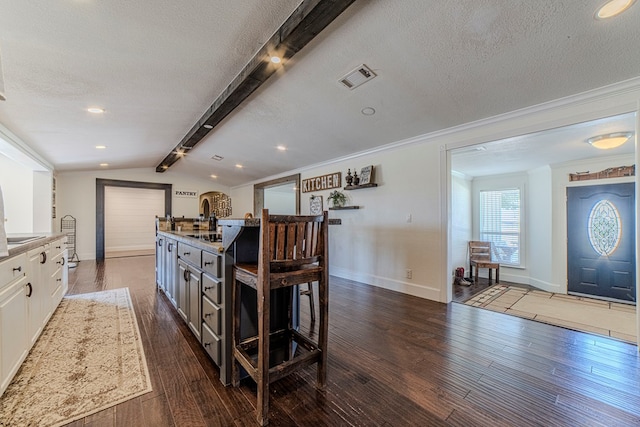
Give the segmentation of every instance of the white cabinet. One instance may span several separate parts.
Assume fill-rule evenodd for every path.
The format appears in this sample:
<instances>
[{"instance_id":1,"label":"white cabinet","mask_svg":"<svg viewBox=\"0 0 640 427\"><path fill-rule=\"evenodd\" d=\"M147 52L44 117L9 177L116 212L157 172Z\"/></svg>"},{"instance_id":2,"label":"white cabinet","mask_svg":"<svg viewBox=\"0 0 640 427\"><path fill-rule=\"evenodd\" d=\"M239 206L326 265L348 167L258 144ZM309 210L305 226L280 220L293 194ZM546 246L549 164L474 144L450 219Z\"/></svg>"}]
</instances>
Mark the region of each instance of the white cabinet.
<instances>
[{"instance_id":1,"label":"white cabinet","mask_svg":"<svg viewBox=\"0 0 640 427\"><path fill-rule=\"evenodd\" d=\"M26 356L30 348L28 341L27 284L26 274L28 261L26 254L22 254L0 263L0 395L4 392Z\"/></svg>"},{"instance_id":2,"label":"white cabinet","mask_svg":"<svg viewBox=\"0 0 640 427\"><path fill-rule=\"evenodd\" d=\"M47 244L27 252L28 266L26 273L27 287L26 295L27 299L27 314L28 344L33 345L41 333L52 312L49 294L49 284L51 260L50 245Z\"/></svg>"},{"instance_id":3,"label":"white cabinet","mask_svg":"<svg viewBox=\"0 0 640 427\"><path fill-rule=\"evenodd\" d=\"M68 287L68 268L66 256L66 246L65 239L61 239L51 243L51 263L48 269L49 273L49 287L51 314L59 304Z\"/></svg>"},{"instance_id":4,"label":"white cabinet","mask_svg":"<svg viewBox=\"0 0 640 427\"><path fill-rule=\"evenodd\" d=\"M48 321L60 302L68 286L68 268L67 264L65 238L61 238L50 243L46 243L29 251L0 262L0 395L4 392L31 348L42 332Z\"/></svg>"}]
</instances>

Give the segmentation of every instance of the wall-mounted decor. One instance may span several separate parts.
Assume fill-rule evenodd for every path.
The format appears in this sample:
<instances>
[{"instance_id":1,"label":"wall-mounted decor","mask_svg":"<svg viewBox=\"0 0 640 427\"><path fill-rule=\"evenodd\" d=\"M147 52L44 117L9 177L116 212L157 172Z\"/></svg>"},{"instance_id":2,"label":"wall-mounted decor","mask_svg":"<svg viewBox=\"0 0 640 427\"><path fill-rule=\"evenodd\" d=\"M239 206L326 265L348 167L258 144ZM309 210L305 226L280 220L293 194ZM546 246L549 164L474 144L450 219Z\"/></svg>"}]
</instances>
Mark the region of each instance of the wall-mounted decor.
<instances>
[{"instance_id":1,"label":"wall-mounted decor","mask_svg":"<svg viewBox=\"0 0 640 427\"><path fill-rule=\"evenodd\" d=\"M577 172L569 175L570 181L582 181L600 179L623 177L635 176L635 165L630 166L624 166L609 168L599 172L590 173L589 171L583 172Z\"/></svg>"},{"instance_id":2,"label":"wall-mounted decor","mask_svg":"<svg viewBox=\"0 0 640 427\"><path fill-rule=\"evenodd\" d=\"M200 197L200 206L199 213L203 215L207 218L213 214L214 214L216 218L223 218L231 216L232 214L231 198L224 193L214 191L203 193Z\"/></svg>"},{"instance_id":3,"label":"wall-mounted decor","mask_svg":"<svg viewBox=\"0 0 640 427\"><path fill-rule=\"evenodd\" d=\"M374 169L373 165L370 165L365 167L361 169L360 180L359 185L363 185L372 183L374 179L373 178Z\"/></svg>"},{"instance_id":4,"label":"wall-mounted decor","mask_svg":"<svg viewBox=\"0 0 640 427\"><path fill-rule=\"evenodd\" d=\"M185 190L174 190L174 196L180 198L198 198L198 193L197 191Z\"/></svg>"},{"instance_id":5,"label":"wall-mounted decor","mask_svg":"<svg viewBox=\"0 0 640 427\"><path fill-rule=\"evenodd\" d=\"M321 215L323 211L323 200L322 196L317 196L311 195L310 200L310 215Z\"/></svg>"},{"instance_id":6,"label":"wall-mounted decor","mask_svg":"<svg viewBox=\"0 0 640 427\"><path fill-rule=\"evenodd\" d=\"M340 186L342 185L341 178L341 172L333 173L321 176L305 179L302 180L301 184L303 193L315 191L319 191L342 187Z\"/></svg>"}]
</instances>

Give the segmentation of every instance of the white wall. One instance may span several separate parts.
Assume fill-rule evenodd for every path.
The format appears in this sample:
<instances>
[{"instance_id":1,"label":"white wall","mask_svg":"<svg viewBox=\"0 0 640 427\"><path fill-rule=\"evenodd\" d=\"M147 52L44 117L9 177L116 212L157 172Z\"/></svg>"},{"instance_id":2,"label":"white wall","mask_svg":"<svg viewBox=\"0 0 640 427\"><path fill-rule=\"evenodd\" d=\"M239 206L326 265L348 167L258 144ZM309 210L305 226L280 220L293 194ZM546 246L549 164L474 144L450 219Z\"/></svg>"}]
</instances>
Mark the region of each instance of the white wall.
<instances>
[{"instance_id":1,"label":"white wall","mask_svg":"<svg viewBox=\"0 0 640 427\"><path fill-rule=\"evenodd\" d=\"M3 193L5 213L5 229L7 233L30 233L34 231L34 174L33 170L1 154L0 155L0 183Z\"/></svg>"},{"instance_id":2,"label":"white wall","mask_svg":"<svg viewBox=\"0 0 640 427\"><path fill-rule=\"evenodd\" d=\"M552 271L552 263L554 254L553 241L554 230L552 221L556 211L562 207L554 206L552 202L552 174L550 166L544 166L528 172L529 178L529 187L525 218L527 238L527 251L528 257L527 261L529 276L529 285L551 292L561 292L561 284L553 282Z\"/></svg>"},{"instance_id":3,"label":"white wall","mask_svg":"<svg viewBox=\"0 0 640 427\"><path fill-rule=\"evenodd\" d=\"M441 265L446 261L446 256L440 250L440 240L443 234L438 200L440 196L439 157L439 146L432 144L418 144L393 150L365 155L354 160L342 161L301 171L301 180L340 171L345 175L348 168L359 170L368 165L375 165L374 182L378 183L378 187L344 192L350 200L348 204L361 206L358 210L329 211L330 218L342 218L342 225L330 226L330 274L355 280L435 300L440 299L440 286L443 281ZM231 193L234 203L249 207L253 202L253 184L232 188ZM330 190L301 194L301 214L308 214L310 194L323 196L324 208L328 207L327 200ZM412 279L406 279L406 269L412 269ZM407 215L411 215L411 222L407 222Z\"/></svg>"},{"instance_id":4,"label":"white wall","mask_svg":"<svg viewBox=\"0 0 640 427\"><path fill-rule=\"evenodd\" d=\"M59 220L57 217L52 219L52 173L48 171L45 172L33 171L33 232L50 232L53 228L52 223Z\"/></svg>"},{"instance_id":5,"label":"white wall","mask_svg":"<svg viewBox=\"0 0 640 427\"><path fill-rule=\"evenodd\" d=\"M163 173L156 173L154 167L144 169L108 170L75 172L61 172L57 174L57 209L59 218L68 214L76 217L77 243L76 249L80 260L95 259L96 209L96 178L158 183L173 184L173 190L194 190L199 194L210 191L220 191L230 195L230 188L218 184L211 180L199 180L174 173L170 170ZM194 217L198 216L198 208L199 198L182 198L172 197L172 215L177 216ZM235 201L232 200L233 211L236 212ZM58 220L55 228L59 230L60 224Z\"/></svg>"},{"instance_id":6,"label":"white wall","mask_svg":"<svg viewBox=\"0 0 640 427\"><path fill-rule=\"evenodd\" d=\"M471 178L458 173L452 173L451 180L451 240L450 245L451 261L454 267L461 267L465 268L465 276L467 276L469 267L468 243L472 238L472 185Z\"/></svg>"}]
</instances>

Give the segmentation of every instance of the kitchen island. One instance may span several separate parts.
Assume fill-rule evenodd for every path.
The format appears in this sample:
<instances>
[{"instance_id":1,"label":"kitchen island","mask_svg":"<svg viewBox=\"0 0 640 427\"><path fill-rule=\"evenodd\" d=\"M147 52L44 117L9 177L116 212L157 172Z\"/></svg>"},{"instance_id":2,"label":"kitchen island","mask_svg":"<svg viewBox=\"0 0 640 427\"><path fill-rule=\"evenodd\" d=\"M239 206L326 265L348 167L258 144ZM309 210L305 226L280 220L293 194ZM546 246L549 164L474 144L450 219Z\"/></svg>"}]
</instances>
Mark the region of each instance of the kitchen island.
<instances>
[{"instance_id":1,"label":"kitchen island","mask_svg":"<svg viewBox=\"0 0 640 427\"><path fill-rule=\"evenodd\" d=\"M192 231L157 231L156 246L156 285L165 294L214 363L220 368L220 379L225 386L231 384L232 352L232 288L233 267L235 263L258 263L260 219L220 219L218 223L222 229L221 237L215 233ZM256 292L252 289L244 289L241 298L242 339L254 336L257 332L257 311ZM285 327L288 321L287 309L290 294L283 289L273 295L271 300L272 328ZM293 324L298 325L299 296L295 291L293 301Z\"/></svg>"}]
</instances>

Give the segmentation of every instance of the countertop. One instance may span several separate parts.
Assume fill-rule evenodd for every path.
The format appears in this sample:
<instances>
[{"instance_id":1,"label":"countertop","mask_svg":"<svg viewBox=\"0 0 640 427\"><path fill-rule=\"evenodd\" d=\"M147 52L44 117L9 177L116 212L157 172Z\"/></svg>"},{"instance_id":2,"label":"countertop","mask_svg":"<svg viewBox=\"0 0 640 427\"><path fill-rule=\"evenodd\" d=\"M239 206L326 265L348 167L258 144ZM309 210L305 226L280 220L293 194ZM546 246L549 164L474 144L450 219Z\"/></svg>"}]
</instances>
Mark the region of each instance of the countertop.
<instances>
[{"instance_id":1,"label":"countertop","mask_svg":"<svg viewBox=\"0 0 640 427\"><path fill-rule=\"evenodd\" d=\"M209 231L162 231L158 230L156 234L174 239L179 242L182 242L193 246L199 249L210 252L219 253L224 253L224 248L221 242L216 241L212 242L204 239L211 235ZM200 236L203 238L197 237L192 237L195 236Z\"/></svg>"},{"instance_id":2,"label":"countertop","mask_svg":"<svg viewBox=\"0 0 640 427\"><path fill-rule=\"evenodd\" d=\"M18 238L35 238L32 240L28 240L23 243L8 243L8 249L9 255L5 257L0 257L0 261L5 260L17 255L27 252L44 244L49 243L67 235L64 233L57 232L55 233L7 233L7 239Z\"/></svg>"}]
</instances>

